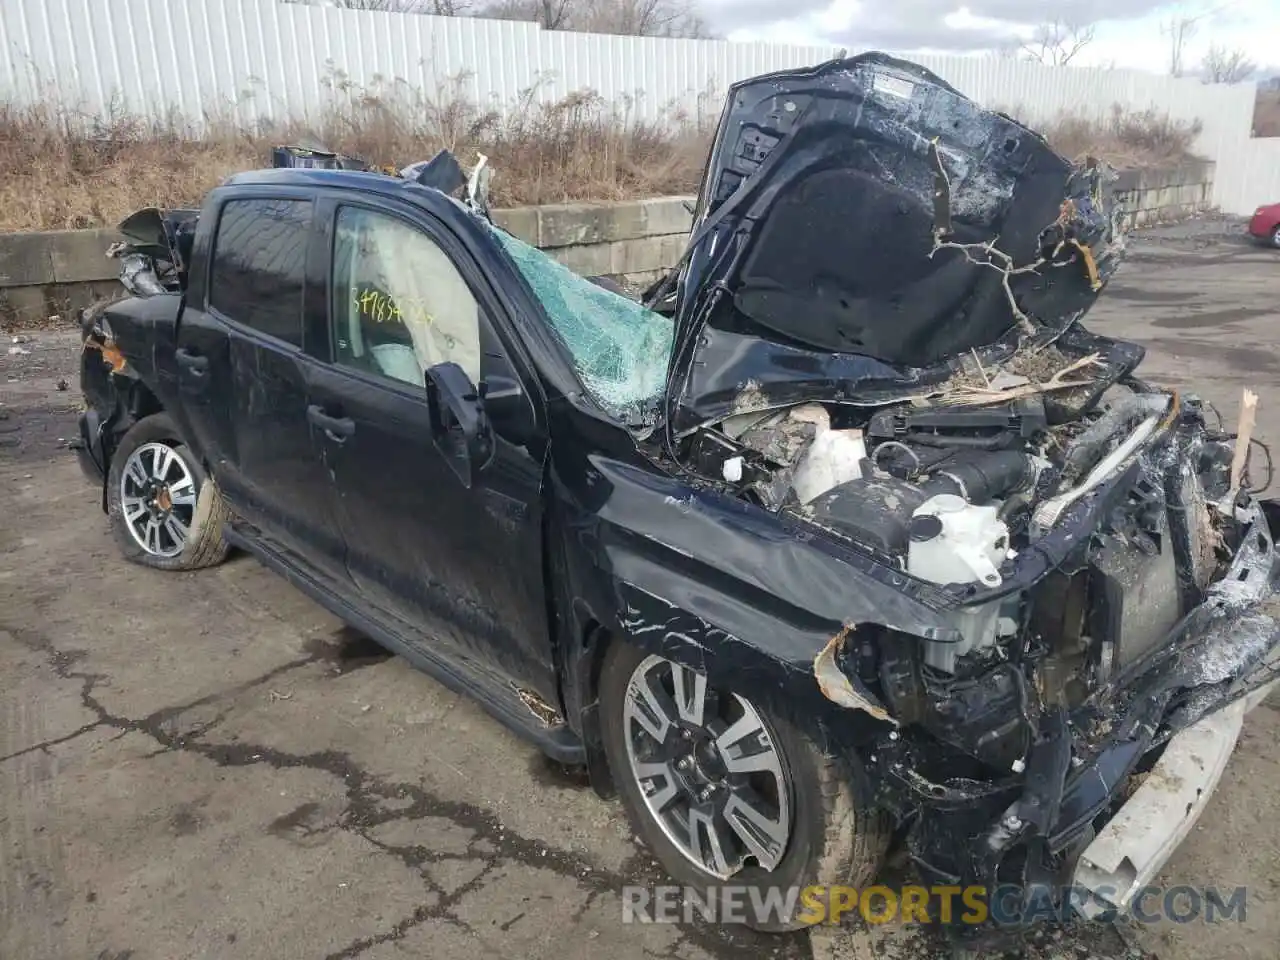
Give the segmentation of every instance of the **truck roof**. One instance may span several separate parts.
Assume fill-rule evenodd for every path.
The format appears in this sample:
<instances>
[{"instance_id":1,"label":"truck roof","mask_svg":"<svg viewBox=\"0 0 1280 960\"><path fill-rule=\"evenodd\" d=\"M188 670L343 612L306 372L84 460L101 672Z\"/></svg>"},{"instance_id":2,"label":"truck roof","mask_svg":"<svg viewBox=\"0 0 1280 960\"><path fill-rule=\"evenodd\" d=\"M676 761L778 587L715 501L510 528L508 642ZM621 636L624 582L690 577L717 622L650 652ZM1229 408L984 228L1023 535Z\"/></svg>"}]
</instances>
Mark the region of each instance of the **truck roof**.
<instances>
[{"instance_id":1,"label":"truck roof","mask_svg":"<svg viewBox=\"0 0 1280 960\"><path fill-rule=\"evenodd\" d=\"M429 194L440 195L439 191L412 181L376 172L295 168L268 168L234 174L224 182L224 186L250 186L273 185L308 186L350 190L399 197L411 200Z\"/></svg>"}]
</instances>

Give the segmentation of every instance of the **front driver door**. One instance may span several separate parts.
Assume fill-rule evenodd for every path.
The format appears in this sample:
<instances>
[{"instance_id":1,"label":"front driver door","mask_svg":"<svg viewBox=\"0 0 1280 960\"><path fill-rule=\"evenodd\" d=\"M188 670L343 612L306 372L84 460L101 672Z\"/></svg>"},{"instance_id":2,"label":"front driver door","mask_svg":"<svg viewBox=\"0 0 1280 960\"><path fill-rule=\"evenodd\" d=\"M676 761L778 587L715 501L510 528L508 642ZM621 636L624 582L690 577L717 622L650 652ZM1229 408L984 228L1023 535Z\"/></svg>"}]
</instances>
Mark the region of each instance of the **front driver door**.
<instances>
[{"instance_id":1,"label":"front driver door","mask_svg":"<svg viewBox=\"0 0 1280 960\"><path fill-rule=\"evenodd\" d=\"M495 426L495 459L468 490L433 442L424 377L426 368L445 361L455 361L477 385L484 378L519 376L498 334L496 298L447 226L412 208L368 200L352 203L332 202L331 365L311 382L311 402L321 418L314 433L336 486L350 574L370 602L413 628L407 639L431 655L446 658L533 690L550 703L558 702L543 581L541 488L545 435L527 436L514 443ZM524 396L532 404L531 381L524 379ZM342 429L325 429L330 419Z\"/></svg>"}]
</instances>

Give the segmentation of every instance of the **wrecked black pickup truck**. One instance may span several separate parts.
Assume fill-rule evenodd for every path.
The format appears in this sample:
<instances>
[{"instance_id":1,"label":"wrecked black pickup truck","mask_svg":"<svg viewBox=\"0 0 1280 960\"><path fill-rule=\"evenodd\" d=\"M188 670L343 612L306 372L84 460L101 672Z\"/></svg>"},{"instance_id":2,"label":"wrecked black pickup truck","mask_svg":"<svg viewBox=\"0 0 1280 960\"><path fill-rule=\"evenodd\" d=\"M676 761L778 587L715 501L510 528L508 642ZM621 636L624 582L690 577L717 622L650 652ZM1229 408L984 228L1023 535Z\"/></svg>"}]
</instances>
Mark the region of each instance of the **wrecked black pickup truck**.
<instances>
[{"instance_id":1,"label":"wrecked black pickup truck","mask_svg":"<svg viewBox=\"0 0 1280 960\"><path fill-rule=\"evenodd\" d=\"M1081 884L1115 906L1151 877L1199 813L1233 745L1243 712L1270 689L1280 656L1270 509L1249 492L1250 415L1231 433L1196 399L1139 380L1140 347L1090 333L1079 322L1119 265L1124 242L1103 166L1069 163L1019 122L983 109L919 66L871 54L737 83L718 126L685 258L638 303L575 275L489 221L479 167L468 183L450 157L393 174L301 164L231 177L198 211L144 212L124 225L122 276L134 296L86 313L81 451L126 557L154 567L192 570L243 548L350 623L487 708L557 760L586 765L600 793L619 793L638 830L673 877L703 889L867 882L896 843L929 883ZM1178 770L1160 793L1143 774L1164 765ZM761 928L791 927L789 915L754 919Z\"/></svg>"}]
</instances>

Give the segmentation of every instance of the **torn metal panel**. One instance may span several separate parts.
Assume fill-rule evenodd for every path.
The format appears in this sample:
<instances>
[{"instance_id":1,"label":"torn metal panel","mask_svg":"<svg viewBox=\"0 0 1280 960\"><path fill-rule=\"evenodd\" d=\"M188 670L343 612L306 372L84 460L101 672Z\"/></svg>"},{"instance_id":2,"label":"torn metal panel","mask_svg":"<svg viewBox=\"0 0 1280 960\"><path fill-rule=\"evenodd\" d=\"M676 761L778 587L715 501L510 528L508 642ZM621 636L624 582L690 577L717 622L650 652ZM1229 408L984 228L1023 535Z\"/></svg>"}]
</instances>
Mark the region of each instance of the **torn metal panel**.
<instances>
[{"instance_id":1,"label":"torn metal panel","mask_svg":"<svg viewBox=\"0 0 1280 960\"><path fill-rule=\"evenodd\" d=\"M511 688L520 701L541 724L548 727L563 724L564 720L558 708L548 702L534 691L524 688L512 683Z\"/></svg>"},{"instance_id":2,"label":"torn metal panel","mask_svg":"<svg viewBox=\"0 0 1280 960\"><path fill-rule=\"evenodd\" d=\"M153 207L140 209L120 223L119 229L126 239L112 244L107 251L107 257L119 260L121 285L133 296L146 297L179 292L185 289L199 210L163 209Z\"/></svg>"},{"instance_id":3,"label":"torn metal panel","mask_svg":"<svg viewBox=\"0 0 1280 960\"><path fill-rule=\"evenodd\" d=\"M127 367L127 361L122 351L112 338L105 337L101 339L86 339L83 345L83 350L101 352L103 362L112 374L123 374Z\"/></svg>"},{"instance_id":4,"label":"torn metal panel","mask_svg":"<svg viewBox=\"0 0 1280 960\"><path fill-rule=\"evenodd\" d=\"M1075 870L1073 883L1092 894L1078 905L1085 916L1097 917L1128 909L1134 895L1154 881L1179 844L1193 830L1221 778L1239 736L1247 704L1241 700L1176 735L1150 771L1134 779L1140 781L1123 806L1084 851Z\"/></svg>"},{"instance_id":5,"label":"torn metal panel","mask_svg":"<svg viewBox=\"0 0 1280 960\"><path fill-rule=\"evenodd\" d=\"M889 715L886 709L869 694L855 689L851 679L837 664L836 659L853 628L847 624L830 641L815 658L813 668L818 687L826 698L841 706L862 711L874 718L898 726L898 721Z\"/></svg>"},{"instance_id":6,"label":"torn metal panel","mask_svg":"<svg viewBox=\"0 0 1280 960\"><path fill-rule=\"evenodd\" d=\"M399 171L399 176L407 180L411 180L446 194L453 194L463 187L467 180L466 176L457 160L450 151L443 150L429 160L412 164Z\"/></svg>"}]
</instances>

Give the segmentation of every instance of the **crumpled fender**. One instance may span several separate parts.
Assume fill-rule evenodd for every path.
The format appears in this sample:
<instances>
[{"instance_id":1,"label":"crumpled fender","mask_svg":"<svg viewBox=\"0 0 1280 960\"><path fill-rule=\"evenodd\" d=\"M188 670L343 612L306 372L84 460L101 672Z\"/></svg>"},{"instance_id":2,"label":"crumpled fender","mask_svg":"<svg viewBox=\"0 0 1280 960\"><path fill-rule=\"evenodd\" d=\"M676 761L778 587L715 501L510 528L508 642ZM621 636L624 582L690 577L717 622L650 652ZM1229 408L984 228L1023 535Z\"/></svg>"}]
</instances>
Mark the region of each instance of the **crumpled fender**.
<instances>
[{"instance_id":1,"label":"crumpled fender","mask_svg":"<svg viewBox=\"0 0 1280 960\"><path fill-rule=\"evenodd\" d=\"M684 663L745 696L785 697L815 716L853 718L860 715L824 697L814 677L814 661L837 634L856 636L858 627L882 626L918 636L950 639L953 635L936 610L910 595L907 578L868 563L866 572L851 564L840 545L820 538L804 527L715 492L700 491L643 463L590 455L585 469L560 474L581 477L571 490L560 487L559 505L575 633L592 621L643 650ZM583 708L590 699L590 666L579 665L574 682ZM870 705L869 717L888 715L870 691L857 691ZM595 654L578 646L576 654L590 662ZM566 696L566 709L574 710L573 696Z\"/></svg>"}]
</instances>

